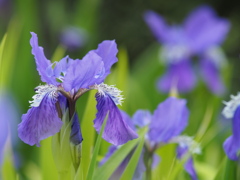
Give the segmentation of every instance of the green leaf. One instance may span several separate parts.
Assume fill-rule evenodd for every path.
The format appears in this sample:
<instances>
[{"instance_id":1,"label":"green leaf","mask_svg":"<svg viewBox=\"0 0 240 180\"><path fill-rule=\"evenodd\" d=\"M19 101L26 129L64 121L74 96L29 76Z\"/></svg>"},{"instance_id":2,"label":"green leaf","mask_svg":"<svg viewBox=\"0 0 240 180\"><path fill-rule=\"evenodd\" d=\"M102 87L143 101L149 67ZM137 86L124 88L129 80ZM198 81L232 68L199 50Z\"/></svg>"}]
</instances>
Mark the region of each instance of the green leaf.
<instances>
[{"instance_id":1,"label":"green leaf","mask_svg":"<svg viewBox=\"0 0 240 180\"><path fill-rule=\"evenodd\" d=\"M87 180L92 180L96 164L97 158L99 151L102 138L103 130L104 132L105 127L108 117L108 112L107 114L102 125L101 129L96 142L92 158L89 168L87 176Z\"/></svg>"},{"instance_id":2,"label":"green leaf","mask_svg":"<svg viewBox=\"0 0 240 180\"><path fill-rule=\"evenodd\" d=\"M143 137L145 136L141 137L141 140L137 147L137 148L134 153L123 173L121 177L121 180L132 179L133 176L135 172L135 170L139 162L139 159L141 155L143 147L145 141L145 137Z\"/></svg>"},{"instance_id":3,"label":"green leaf","mask_svg":"<svg viewBox=\"0 0 240 180\"><path fill-rule=\"evenodd\" d=\"M133 140L120 147L108 160L107 162L98 169L95 171L94 178L92 179L104 180L109 179L109 178L115 170L121 163L124 159L133 149L136 146L140 139L145 136L146 130L147 129L141 129L139 133L139 137L141 138L136 139Z\"/></svg>"}]
</instances>

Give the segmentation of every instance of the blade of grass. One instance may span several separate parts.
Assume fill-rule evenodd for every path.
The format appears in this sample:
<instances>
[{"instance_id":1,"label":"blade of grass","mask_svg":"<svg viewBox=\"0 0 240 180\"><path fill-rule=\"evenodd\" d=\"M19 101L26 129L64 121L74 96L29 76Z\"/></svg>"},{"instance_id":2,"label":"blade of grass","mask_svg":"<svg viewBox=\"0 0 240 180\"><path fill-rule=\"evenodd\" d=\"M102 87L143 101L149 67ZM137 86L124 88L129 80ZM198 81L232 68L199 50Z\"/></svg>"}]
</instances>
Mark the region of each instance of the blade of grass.
<instances>
[{"instance_id":1,"label":"blade of grass","mask_svg":"<svg viewBox=\"0 0 240 180\"><path fill-rule=\"evenodd\" d=\"M102 125L101 129L96 142L92 158L90 164L87 176L87 180L92 180L93 178L93 176L96 164L97 158L99 151L102 138L103 130L104 132L105 127L108 117L108 112L107 114Z\"/></svg>"},{"instance_id":2,"label":"blade of grass","mask_svg":"<svg viewBox=\"0 0 240 180\"><path fill-rule=\"evenodd\" d=\"M139 159L141 155L143 147L145 141L145 137L143 136L141 139L140 143L138 144L137 148L134 153L123 173L121 177L121 180L130 179L134 178L133 177L139 161Z\"/></svg>"},{"instance_id":3,"label":"blade of grass","mask_svg":"<svg viewBox=\"0 0 240 180\"><path fill-rule=\"evenodd\" d=\"M139 133L139 137L141 138L136 139L133 140L120 147L108 160L107 162L98 169L95 171L94 178L92 179L104 180L109 179L109 178L115 170L120 164L123 160L137 144L142 137L144 137L146 132L146 129L141 129Z\"/></svg>"}]
</instances>

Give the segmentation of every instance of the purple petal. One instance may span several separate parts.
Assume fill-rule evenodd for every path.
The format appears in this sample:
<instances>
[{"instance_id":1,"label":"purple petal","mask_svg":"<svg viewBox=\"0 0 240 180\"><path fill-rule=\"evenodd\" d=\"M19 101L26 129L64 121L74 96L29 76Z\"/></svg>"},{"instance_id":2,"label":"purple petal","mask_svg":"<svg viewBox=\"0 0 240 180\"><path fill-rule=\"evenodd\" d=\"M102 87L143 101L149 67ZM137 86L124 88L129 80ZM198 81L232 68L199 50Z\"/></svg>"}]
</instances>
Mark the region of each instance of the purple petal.
<instances>
[{"instance_id":1,"label":"purple petal","mask_svg":"<svg viewBox=\"0 0 240 180\"><path fill-rule=\"evenodd\" d=\"M166 42L168 40L169 32L168 34L169 29L164 20L161 16L156 13L152 11L148 11L144 13L144 19L145 21L148 25L152 32L159 42Z\"/></svg>"},{"instance_id":2,"label":"purple petal","mask_svg":"<svg viewBox=\"0 0 240 180\"><path fill-rule=\"evenodd\" d=\"M192 43L192 47L196 52L200 52L211 46L219 44L224 40L230 28L230 24L229 21L222 18L218 18L215 13L210 7L206 6L203 6L198 8L191 13L187 19L185 23L186 32L188 35Z\"/></svg>"},{"instance_id":3,"label":"purple petal","mask_svg":"<svg viewBox=\"0 0 240 180\"><path fill-rule=\"evenodd\" d=\"M78 60L72 61L70 66L67 70L66 74L64 78L63 86L66 91L70 91L73 89L77 90L81 88L89 88L89 86L94 85L99 80L98 78L102 76L103 73L104 75L104 65L102 59L102 58L92 51L90 51L82 60Z\"/></svg>"},{"instance_id":4,"label":"purple petal","mask_svg":"<svg viewBox=\"0 0 240 180\"><path fill-rule=\"evenodd\" d=\"M174 98L175 97L170 97L162 103L158 105L158 107L154 112L153 116L152 121L149 127L149 139L153 142L159 143L162 142L167 142L172 138L178 135L184 130L188 123L188 120L189 112L186 106L186 100Z\"/></svg>"},{"instance_id":5,"label":"purple petal","mask_svg":"<svg viewBox=\"0 0 240 180\"><path fill-rule=\"evenodd\" d=\"M240 105L236 110L234 114L234 116L232 120L232 127L233 135L228 138L227 139L224 143L223 146L224 149L226 154L227 154L228 158L232 160L239 160L239 158L238 154L240 150L240 130L239 132L240 124Z\"/></svg>"},{"instance_id":6,"label":"purple petal","mask_svg":"<svg viewBox=\"0 0 240 180\"><path fill-rule=\"evenodd\" d=\"M101 160L100 165L100 166L107 162L107 161L118 148L116 147L118 146L111 145L109 148L107 153L103 159Z\"/></svg>"},{"instance_id":7,"label":"purple petal","mask_svg":"<svg viewBox=\"0 0 240 180\"><path fill-rule=\"evenodd\" d=\"M191 156L185 163L184 167L186 171L191 177L192 180L196 180L198 179L195 168L194 169L193 159ZM178 146L177 151L177 157L178 159L182 159L184 156L185 155L188 153L188 147L184 147Z\"/></svg>"},{"instance_id":8,"label":"purple petal","mask_svg":"<svg viewBox=\"0 0 240 180\"><path fill-rule=\"evenodd\" d=\"M136 126L140 127L143 127L149 124L150 124L152 117L151 113L147 110L139 110L135 112L135 115L134 113L132 120L133 118L133 122Z\"/></svg>"},{"instance_id":9,"label":"purple petal","mask_svg":"<svg viewBox=\"0 0 240 180\"><path fill-rule=\"evenodd\" d=\"M168 92L172 89L170 88L177 88L178 91L183 92L187 92L193 89L195 85L196 81L196 78L190 63L188 60L183 60L178 63L169 65L168 69L165 75L159 79L159 81L157 85L159 90L164 92Z\"/></svg>"},{"instance_id":10,"label":"purple petal","mask_svg":"<svg viewBox=\"0 0 240 180\"><path fill-rule=\"evenodd\" d=\"M122 117L129 127L135 131L136 133L136 129L131 118L130 117L125 111L121 110L120 110Z\"/></svg>"},{"instance_id":11,"label":"purple petal","mask_svg":"<svg viewBox=\"0 0 240 180\"><path fill-rule=\"evenodd\" d=\"M216 65L208 59L204 59L200 61L201 73L203 79L211 91L216 94L219 95L223 94L225 92L225 88L223 84L222 80L220 76L220 71Z\"/></svg>"},{"instance_id":12,"label":"purple petal","mask_svg":"<svg viewBox=\"0 0 240 180\"><path fill-rule=\"evenodd\" d=\"M39 106L37 107L31 107L26 114L22 115L22 121L18 126L18 130L19 138L26 143L30 145L35 145L40 146L40 141L46 138L55 134L60 131L62 124L62 122L58 115L55 105L57 99L53 98L52 99L51 92L48 92L43 98Z\"/></svg>"},{"instance_id":13,"label":"purple petal","mask_svg":"<svg viewBox=\"0 0 240 180\"><path fill-rule=\"evenodd\" d=\"M98 84L104 81L104 80L109 73L110 75L110 70L113 64L117 62L118 60L116 56L118 52L117 45L115 41L114 40L110 41L111 40L106 40L104 41L97 46L99 47L95 50L93 51L96 53L101 57L104 64L105 72L99 80Z\"/></svg>"},{"instance_id":14,"label":"purple petal","mask_svg":"<svg viewBox=\"0 0 240 180\"><path fill-rule=\"evenodd\" d=\"M97 132L100 132L101 127L104 120L107 114L107 112L109 112L107 121L103 135L103 138L107 141L114 145L120 145L125 143L130 140L137 138L138 136L128 125L123 118L121 113L120 111L108 94L103 95L99 93L96 94L97 105L97 107L96 105L98 111L96 115L96 119L94 121L94 126Z\"/></svg>"},{"instance_id":15,"label":"purple petal","mask_svg":"<svg viewBox=\"0 0 240 180\"><path fill-rule=\"evenodd\" d=\"M46 58L44 54L43 49L42 47L38 46L38 39L37 34L36 34L33 32L31 32L32 37L31 38L30 43L32 47L32 54L34 55L37 68L37 70L40 76L42 81L47 83L50 84L56 85L58 84L54 78L52 78L53 73L51 69L49 69L50 66L51 68L51 62ZM48 72L47 70L48 69Z\"/></svg>"}]
</instances>

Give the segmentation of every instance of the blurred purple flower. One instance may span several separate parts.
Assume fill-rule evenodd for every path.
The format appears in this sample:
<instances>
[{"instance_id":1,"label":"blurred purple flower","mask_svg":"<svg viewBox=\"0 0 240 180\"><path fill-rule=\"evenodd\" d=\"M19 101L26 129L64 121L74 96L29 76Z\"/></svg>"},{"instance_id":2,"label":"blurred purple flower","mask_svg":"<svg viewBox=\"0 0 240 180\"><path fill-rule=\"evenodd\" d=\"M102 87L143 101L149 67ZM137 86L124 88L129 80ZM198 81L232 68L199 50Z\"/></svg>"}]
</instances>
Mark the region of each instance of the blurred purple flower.
<instances>
[{"instance_id":1,"label":"blurred purple flower","mask_svg":"<svg viewBox=\"0 0 240 180\"><path fill-rule=\"evenodd\" d=\"M239 132L240 124L240 94L239 92L237 96L231 96L231 100L228 102L224 102L226 105L222 112L225 117L232 120L232 135L226 139L223 145L224 150L227 155L229 159L236 161L239 160L240 142L240 130Z\"/></svg>"},{"instance_id":2,"label":"blurred purple flower","mask_svg":"<svg viewBox=\"0 0 240 180\"><path fill-rule=\"evenodd\" d=\"M11 146L13 147L17 145L17 140L18 140L15 132L17 124L16 120L18 119L18 116L15 103L16 104L9 94L5 90L1 89L0 92L0 115L1 113L0 124L1 129L0 134L0 166L1 166L3 159L3 151L5 147L5 144L8 138L10 139Z\"/></svg>"},{"instance_id":3,"label":"blurred purple flower","mask_svg":"<svg viewBox=\"0 0 240 180\"><path fill-rule=\"evenodd\" d=\"M225 19L219 18L211 8L207 6L202 6L192 11L183 24L178 26L174 25L171 26L167 25L163 18L159 15L152 11L148 11L144 14L144 18L157 40L163 44L161 51L161 59L168 67L167 73L159 80L158 87L161 91L168 92L174 85L180 92L186 92L192 90L196 83L196 78L190 61L193 56L198 56L200 60L201 64L200 68L202 72L203 79L211 91L217 94L222 94L224 91L224 86L220 77L220 70L225 59L221 56L223 53L218 47L224 40L230 28L230 23Z\"/></svg>"},{"instance_id":4,"label":"blurred purple flower","mask_svg":"<svg viewBox=\"0 0 240 180\"><path fill-rule=\"evenodd\" d=\"M98 47L98 49L89 51L83 58L82 60L73 60L67 56L58 62L51 63L45 56L42 47L38 46L38 39L36 34L32 32L32 37L30 41L32 48L32 53L35 57L38 72L41 77L41 80L48 84L39 86L35 89L37 94L33 96L33 101L30 101L31 107L26 114L22 115L22 121L18 126L18 133L20 138L27 144L40 146L40 141L59 132L62 126L61 115L63 110L69 108L69 120L73 118L72 127L72 132L71 137L74 133L78 139L73 138L74 142L81 141L80 127L74 127L79 125L78 119L75 115L75 104L77 99L86 92L93 89L98 89L96 96L98 112L94 121L94 127L99 132L107 112L109 112L105 129L103 134L103 138L114 145L119 145L125 143L130 140L137 138L137 134L129 127L121 115L117 105L122 103L122 97L119 90L113 86L109 86L103 83L104 80L109 73L111 67L117 60L116 54L118 50L115 41L103 41Z\"/></svg>"},{"instance_id":5,"label":"blurred purple flower","mask_svg":"<svg viewBox=\"0 0 240 180\"><path fill-rule=\"evenodd\" d=\"M69 50L75 50L84 46L87 40L87 34L84 30L77 27L71 27L71 26L63 29L60 36L60 40L63 45Z\"/></svg>"}]
</instances>

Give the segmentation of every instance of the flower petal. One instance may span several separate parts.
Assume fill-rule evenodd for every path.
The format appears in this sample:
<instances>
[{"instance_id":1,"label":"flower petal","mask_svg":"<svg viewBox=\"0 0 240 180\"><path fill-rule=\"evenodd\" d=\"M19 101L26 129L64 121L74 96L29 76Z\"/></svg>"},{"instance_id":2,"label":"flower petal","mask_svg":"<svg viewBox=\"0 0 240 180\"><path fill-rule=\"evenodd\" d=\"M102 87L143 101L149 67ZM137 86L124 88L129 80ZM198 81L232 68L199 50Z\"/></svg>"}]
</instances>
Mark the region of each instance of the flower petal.
<instances>
[{"instance_id":1,"label":"flower petal","mask_svg":"<svg viewBox=\"0 0 240 180\"><path fill-rule=\"evenodd\" d=\"M152 32L159 42L166 42L168 40L169 36L168 32L169 30L168 26L167 25L162 17L156 13L152 11L146 11L144 14L144 19L145 21L148 25Z\"/></svg>"},{"instance_id":2,"label":"flower petal","mask_svg":"<svg viewBox=\"0 0 240 180\"><path fill-rule=\"evenodd\" d=\"M118 60L116 56L118 52L117 45L115 41L115 40L106 40L104 41L97 46L99 47L95 50L93 51L96 53L101 57L104 64L105 72L99 80L97 84L102 83L108 74L110 74L110 70L113 64L117 62Z\"/></svg>"},{"instance_id":3,"label":"flower petal","mask_svg":"<svg viewBox=\"0 0 240 180\"><path fill-rule=\"evenodd\" d=\"M195 85L196 81L196 77L191 66L190 62L186 60L183 60L178 63L174 64L172 64L169 66L167 71L165 75L162 75L164 76L160 78L157 85L159 90L164 92L168 92L172 89L170 88L177 88L178 91L183 92L187 92L193 89Z\"/></svg>"},{"instance_id":4,"label":"flower petal","mask_svg":"<svg viewBox=\"0 0 240 180\"><path fill-rule=\"evenodd\" d=\"M216 65L208 59L204 59L200 61L201 73L203 79L211 91L216 94L219 95L223 94L225 92L225 88L223 84L222 80L220 76L220 71Z\"/></svg>"},{"instance_id":5,"label":"flower petal","mask_svg":"<svg viewBox=\"0 0 240 180\"><path fill-rule=\"evenodd\" d=\"M120 111L114 102L108 94L104 94L98 93L96 95L97 105L97 107L96 105L98 111L96 115L96 119L94 121L94 126L97 132L100 132L101 127L104 120L107 114L107 112L109 112L107 121L103 135L103 138L107 141L114 145L120 145L125 143L130 140L137 138L138 136L128 125L124 119Z\"/></svg>"},{"instance_id":6,"label":"flower petal","mask_svg":"<svg viewBox=\"0 0 240 180\"><path fill-rule=\"evenodd\" d=\"M22 115L22 121L18 126L18 130L19 138L26 143L30 145L35 145L40 146L40 140L42 140L57 133L61 129L62 123L61 119L58 116L57 109L56 111L55 103L57 102L57 98L53 96L54 92L50 91L45 94L45 95L42 99L39 105L36 107L33 106L26 114Z\"/></svg>"},{"instance_id":7,"label":"flower petal","mask_svg":"<svg viewBox=\"0 0 240 180\"><path fill-rule=\"evenodd\" d=\"M213 45L220 44L225 38L230 28L230 24L228 20L221 18L219 18L211 8L207 6L202 6L196 9L190 14L185 23L186 33L188 34L189 38L191 41L192 47L196 52L200 52ZM198 25L201 24L201 26Z\"/></svg>"},{"instance_id":8,"label":"flower petal","mask_svg":"<svg viewBox=\"0 0 240 180\"><path fill-rule=\"evenodd\" d=\"M154 112L153 116L152 121L149 127L149 139L153 142L159 143L162 142L167 142L172 138L178 135L184 130L188 123L188 120L189 112L186 106L186 100L174 98L175 97L169 97L169 98L160 104L159 104L157 109Z\"/></svg>"},{"instance_id":9,"label":"flower petal","mask_svg":"<svg viewBox=\"0 0 240 180\"><path fill-rule=\"evenodd\" d=\"M240 130L239 132L240 124L240 107L239 105L235 112L232 121L232 127L233 135L231 136L224 142L223 147L225 151L225 152L229 158L229 159L234 160L239 160L239 158L238 154L240 150L240 140L239 142L240 136Z\"/></svg>"},{"instance_id":10,"label":"flower petal","mask_svg":"<svg viewBox=\"0 0 240 180\"><path fill-rule=\"evenodd\" d=\"M77 113L75 113L73 117L73 119L71 127L70 141L75 145L76 145L80 144L83 140L80 127L79 119Z\"/></svg>"},{"instance_id":11,"label":"flower petal","mask_svg":"<svg viewBox=\"0 0 240 180\"><path fill-rule=\"evenodd\" d=\"M90 51L82 60L78 60L72 61L70 66L67 70L66 74L64 78L63 86L66 91L70 91L73 89L77 90L81 88L89 88L89 86L93 85L100 80L98 78L105 74L104 65L101 57L92 51Z\"/></svg>"},{"instance_id":12,"label":"flower petal","mask_svg":"<svg viewBox=\"0 0 240 180\"><path fill-rule=\"evenodd\" d=\"M143 127L149 124L150 124L152 117L151 113L147 110L139 110L134 113L136 114L134 114L132 119L134 124L139 127Z\"/></svg>"},{"instance_id":13,"label":"flower petal","mask_svg":"<svg viewBox=\"0 0 240 180\"><path fill-rule=\"evenodd\" d=\"M53 73L52 70L47 68L51 67L51 62L46 58L44 54L43 49L42 47L38 46L38 39L37 34L36 34L33 32L31 32L32 38L31 36L30 43L32 47L32 54L34 55L36 64L37 65L37 69L42 81L47 83L50 84L56 85L58 84L54 78L52 78ZM51 71L47 71L47 69L49 70Z\"/></svg>"}]
</instances>

